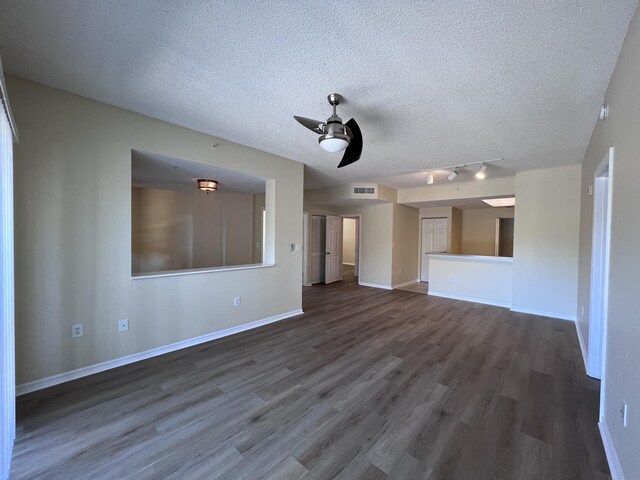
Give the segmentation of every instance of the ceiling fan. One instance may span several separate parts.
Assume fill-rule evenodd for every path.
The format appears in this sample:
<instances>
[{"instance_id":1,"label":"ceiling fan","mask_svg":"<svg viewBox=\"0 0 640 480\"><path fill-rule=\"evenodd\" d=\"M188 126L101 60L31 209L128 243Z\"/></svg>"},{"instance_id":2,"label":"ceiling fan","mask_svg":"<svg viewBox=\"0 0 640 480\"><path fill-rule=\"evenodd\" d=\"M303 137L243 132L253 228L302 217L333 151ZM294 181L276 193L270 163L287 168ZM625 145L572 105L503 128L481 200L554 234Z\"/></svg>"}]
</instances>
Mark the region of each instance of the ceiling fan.
<instances>
[{"instance_id":1,"label":"ceiling fan","mask_svg":"<svg viewBox=\"0 0 640 480\"><path fill-rule=\"evenodd\" d=\"M333 114L324 122L294 115L295 120L305 127L320 135L319 142L321 147L328 152L338 152L345 150L344 156L338 166L340 168L351 164L360 159L363 145L362 136L360 129L357 123L353 118L344 124L342 123L342 119L336 115L336 106L342 102L343 97L335 92L327 96L330 105L333 107Z\"/></svg>"}]
</instances>

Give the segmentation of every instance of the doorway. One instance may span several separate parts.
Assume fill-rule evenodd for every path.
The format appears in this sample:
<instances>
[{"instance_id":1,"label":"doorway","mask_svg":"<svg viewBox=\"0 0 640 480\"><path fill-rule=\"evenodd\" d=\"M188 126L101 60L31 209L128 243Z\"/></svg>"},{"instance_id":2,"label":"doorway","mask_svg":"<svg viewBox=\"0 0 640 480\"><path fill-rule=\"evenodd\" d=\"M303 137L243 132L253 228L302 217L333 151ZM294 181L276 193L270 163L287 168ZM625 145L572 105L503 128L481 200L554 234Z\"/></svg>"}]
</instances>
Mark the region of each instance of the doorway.
<instances>
[{"instance_id":1,"label":"doorway","mask_svg":"<svg viewBox=\"0 0 640 480\"><path fill-rule=\"evenodd\" d=\"M309 234L308 239L305 243L309 249L304 253L307 258L306 267L303 261L303 285L307 286L320 283L331 283L342 280L342 217L330 215L311 215L311 220L307 221ZM307 266L309 271L304 271Z\"/></svg>"},{"instance_id":2,"label":"doorway","mask_svg":"<svg viewBox=\"0 0 640 480\"><path fill-rule=\"evenodd\" d=\"M421 259L420 282L429 282L429 254L438 253L447 253L447 242L448 220L445 216L445 218L423 218L421 221Z\"/></svg>"},{"instance_id":3,"label":"doorway","mask_svg":"<svg viewBox=\"0 0 640 480\"><path fill-rule=\"evenodd\" d=\"M614 150L612 146L608 153L595 171L593 189L593 214L590 309L588 327L589 332L587 362L587 375L603 380L601 391L604 391L604 366L606 355L607 316L608 308L608 289L609 267L612 193L611 182L613 171Z\"/></svg>"},{"instance_id":4,"label":"doorway","mask_svg":"<svg viewBox=\"0 0 640 480\"><path fill-rule=\"evenodd\" d=\"M360 219L359 216L343 216L343 265L353 266L354 274L355 278L359 276L359 268L360 264L359 259L360 254L359 253L359 223Z\"/></svg>"}]
</instances>

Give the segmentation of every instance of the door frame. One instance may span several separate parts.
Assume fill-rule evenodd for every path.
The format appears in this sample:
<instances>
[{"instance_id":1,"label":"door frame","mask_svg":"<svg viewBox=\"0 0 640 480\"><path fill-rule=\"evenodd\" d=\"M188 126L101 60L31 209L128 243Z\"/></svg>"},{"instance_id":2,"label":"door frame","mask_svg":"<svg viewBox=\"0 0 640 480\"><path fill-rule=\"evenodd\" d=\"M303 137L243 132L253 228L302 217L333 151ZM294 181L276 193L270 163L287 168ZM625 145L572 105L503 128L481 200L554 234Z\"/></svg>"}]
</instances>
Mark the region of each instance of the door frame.
<instances>
[{"instance_id":1,"label":"door frame","mask_svg":"<svg viewBox=\"0 0 640 480\"><path fill-rule=\"evenodd\" d=\"M614 149L612 146L602 161L595 170L593 188L593 214L592 237L591 272L590 288L589 333L587 355L587 375L602 379L601 392L605 392L606 353L608 313L609 281L609 269L612 201L613 196L612 182L614 167ZM600 411L602 416L604 407L604 398L601 394Z\"/></svg>"}]
</instances>

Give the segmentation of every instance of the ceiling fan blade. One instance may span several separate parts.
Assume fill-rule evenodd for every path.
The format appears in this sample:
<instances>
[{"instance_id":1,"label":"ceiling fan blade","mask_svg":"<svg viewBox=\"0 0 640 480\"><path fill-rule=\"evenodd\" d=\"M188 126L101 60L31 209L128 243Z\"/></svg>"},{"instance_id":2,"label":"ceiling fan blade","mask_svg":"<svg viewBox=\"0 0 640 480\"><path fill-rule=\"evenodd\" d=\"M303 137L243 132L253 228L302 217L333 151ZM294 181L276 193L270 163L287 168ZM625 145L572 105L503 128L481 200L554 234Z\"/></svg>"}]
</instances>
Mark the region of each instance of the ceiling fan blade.
<instances>
[{"instance_id":1,"label":"ceiling fan blade","mask_svg":"<svg viewBox=\"0 0 640 480\"><path fill-rule=\"evenodd\" d=\"M323 128L325 124L324 122L294 115L294 119L302 125L307 128L319 134L323 134L324 132Z\"/></svg>"},{"instance_id":2,"label":"ceiling fan blade","mask_svg":"<svg viewBox=\"0 0 640 480\"><path fill-rule=\"evenodd\" d=\"M358 125L354 119L352 118L345 124L351 132L351 140L345 151L344 155L338 167L339 168L349 165L359 160L361 156L363 144L362 134Z\"/></svg>"}]
</instances>

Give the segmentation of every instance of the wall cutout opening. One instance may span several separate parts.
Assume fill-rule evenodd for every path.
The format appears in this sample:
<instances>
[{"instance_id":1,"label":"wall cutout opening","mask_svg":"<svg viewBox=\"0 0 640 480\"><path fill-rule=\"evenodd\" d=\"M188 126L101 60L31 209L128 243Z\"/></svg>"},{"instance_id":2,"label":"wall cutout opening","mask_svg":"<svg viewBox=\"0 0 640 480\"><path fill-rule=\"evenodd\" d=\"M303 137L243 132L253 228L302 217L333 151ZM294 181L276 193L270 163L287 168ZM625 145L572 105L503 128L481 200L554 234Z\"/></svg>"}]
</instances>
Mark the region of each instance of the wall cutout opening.
<instances>
[{"instance_id":1,"label":"wall cutout opening","mask_svg":"<svg viewBox=\"0 0 640 480\"><path fill-rule=\"evenodd\" d=\"M146 276L152 274L210 270L273 264L273 225L269 224L274 181L242 172L132 149L132 276ZM207 192L198 188L198 179L217 180L217 189Z\"/></svg>"}]
</instances>

